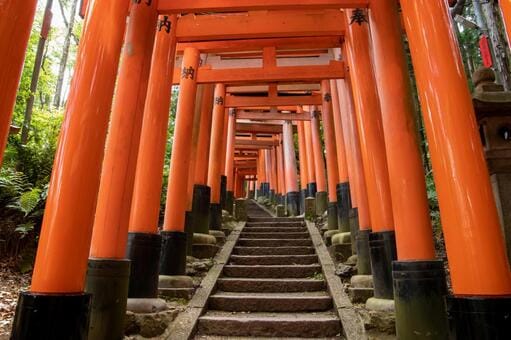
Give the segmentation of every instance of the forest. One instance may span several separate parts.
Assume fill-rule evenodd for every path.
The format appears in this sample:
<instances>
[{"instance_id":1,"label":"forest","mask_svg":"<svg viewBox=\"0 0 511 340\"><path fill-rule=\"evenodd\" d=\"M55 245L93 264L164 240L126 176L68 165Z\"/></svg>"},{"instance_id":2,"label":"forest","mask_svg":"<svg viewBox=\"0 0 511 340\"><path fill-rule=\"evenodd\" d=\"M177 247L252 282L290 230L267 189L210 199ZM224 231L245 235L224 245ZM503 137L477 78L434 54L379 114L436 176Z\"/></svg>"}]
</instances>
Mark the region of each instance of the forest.
<instances>
[{"instance_id":1,"label":"forest","mask_svg":"<svg viewBox=\"0 0 511 340\"><path fill-rule=\"evenodd\" d=\"M0 256L2 267L8 266L12 271L27 273L31 271L45 204L55 151L83 23L79 13L80 0L40 0L30 40L18 93L6 152L0 174ZM481 45L481 37L486 37L498 80L508 91L511 86L511 76L509 70L509 52L497 5L492 1L468 0L450 0L454 31L458 36L467 75L473 74L485 61L482 52L485 47ZM421 143L432 218L440 238L440 219L426 141L420 113L417 108L417 123L420 128ZM169 166L177 89L172 89L173 103L170 114L169 135L165 172L167 176ZM52 16L48 13L54 13L51 26L44 25ZM410 63L411 80L414 85L413 70ZM471 86L471 79L467 76L467 82Z\"/></svg>"}]
</instances>

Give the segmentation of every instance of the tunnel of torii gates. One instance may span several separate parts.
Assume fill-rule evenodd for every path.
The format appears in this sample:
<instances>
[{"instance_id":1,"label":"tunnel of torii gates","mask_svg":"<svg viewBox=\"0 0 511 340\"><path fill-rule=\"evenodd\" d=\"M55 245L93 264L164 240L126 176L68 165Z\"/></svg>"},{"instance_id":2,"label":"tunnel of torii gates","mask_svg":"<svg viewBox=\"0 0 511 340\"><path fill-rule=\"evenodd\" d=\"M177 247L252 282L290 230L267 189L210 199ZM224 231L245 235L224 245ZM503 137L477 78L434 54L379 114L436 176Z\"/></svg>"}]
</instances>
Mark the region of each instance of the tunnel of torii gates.
<instances>
[{"instance_id":1,"label":"tunnel of torii gates","mask_svg":"<svg viewBox=\"0 0 511 340\"><path fill-rule=\"evenodd\" d=\"M351 232L358 256L358 274L373 274L376 298L395 299L398 337L413 340L410 329L428 330L437 339L447 338L447 327L460 339L509 339L511 302L511 273L465 73L445 0L400 0L401 11L395 0L260 0L118 0L92 0L83 4L85 21L52 175L30 291L20 294L12 334L12 339L116 339L122 333L115 321L124 314L126 297L144 298L157 296L158 275L185 275L188 223L198 234L220 228L222 208L232 212L233 200L256 194L286 205L288 215L303 214L304 198L315 197L317 214L328 211L328 228ZM37 0L5 0L0 2L1 97L0 101L2 154ZM436 259L407 65L401 34L407 33L430 150L449 264L453 292L447 294L443 262ZM167 196L163 227L160 231L158 221L172 84L179 86ZM112 322L103 334L87 335L97 317ZM501 1L504 20L511 25L511 1ZM397 288L393 293L393 271Z\"/></svg>"}]
</instances>

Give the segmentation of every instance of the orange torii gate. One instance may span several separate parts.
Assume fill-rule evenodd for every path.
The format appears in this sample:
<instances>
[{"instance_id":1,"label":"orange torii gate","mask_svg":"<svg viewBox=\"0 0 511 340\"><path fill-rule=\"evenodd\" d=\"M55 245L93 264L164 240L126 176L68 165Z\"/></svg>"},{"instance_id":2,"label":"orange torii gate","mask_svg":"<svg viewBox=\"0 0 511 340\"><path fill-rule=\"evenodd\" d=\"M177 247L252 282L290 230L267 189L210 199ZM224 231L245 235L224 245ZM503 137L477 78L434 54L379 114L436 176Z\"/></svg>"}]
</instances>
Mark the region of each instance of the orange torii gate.
<instances>
[{"instance_id":1,"label":"orange torii gate","mask_svg":"<svg viewBox=\"0 0 511 340\"><path fill-rule=\"evenodd\" d=\"M211 189L208 224L200 228L219 228L222 205L232 211L233 197L243 195L243 178L256 179L261 195L287 195L290 214L298 214L300 189L316 197L319 214L328 208L333 226L338 223L346 231L346 212L358 217L358 227L352 230L359 257L359 274L368 274L372 267L376 299L395 300L398 336L412 338L418 330L446 339L448 331L444 295L455 335L465 339L496 337L509 332L508 316L511 304L511 275L462 63L444 0L400 0L400 4L410 48L430 146L454 295L447 295L442 262L435 259L424 181L412 118L411 93L403 50L401 21L396 0L360 0L260 1L252 0L116 1L94 0L89 3L65 117L59 141L30 291L21 293L11 338L28 340L34 333L43 338L120 338L126 297L156 297L159 275L181 275L185 273L187 237L186 217L193 207L193 184ZM3 153L22 63L35 10L36 1L6 0L0 4L0 50L9 52L1 56L3 69L0 74L4 93L0 109L6 112L0 122L1 149ZM158 233L158 217L172 83L180 86L163 230ZM334 50L342 60L323 54L326 63L281 65L287 50ZM256 49L257 66L235 62L233 57L220 60L224 67L216 68L200 55L233 52L252 52ZM276 84L321 83L321 89L310 95L280 96ZM272 84L265 98L229 94L229 86ZM247 169L235 160L236 150L257 150L257 163L250 162ZM236 133L272 134L272 141L253 140L237 144ZM292 121L298 122L301 183L299 188ZM509 1L501 0L506 28L510 28ZM308 111L281 112L278 107L308 105ZM320 115L325 129L326 167L320 132ZM471 311L493 316L480 323ZM131 46L120 59L123 42ZM198 164L208 163L207 177ZM181 67L175 67L176 50ZM116 78L118 82L115 101L113 97ZM201 128L211 122L211 132ZM195 133L197 144L189 142ZM205 152L192 152L195 146Z\"/></svg>"}]
</instances>

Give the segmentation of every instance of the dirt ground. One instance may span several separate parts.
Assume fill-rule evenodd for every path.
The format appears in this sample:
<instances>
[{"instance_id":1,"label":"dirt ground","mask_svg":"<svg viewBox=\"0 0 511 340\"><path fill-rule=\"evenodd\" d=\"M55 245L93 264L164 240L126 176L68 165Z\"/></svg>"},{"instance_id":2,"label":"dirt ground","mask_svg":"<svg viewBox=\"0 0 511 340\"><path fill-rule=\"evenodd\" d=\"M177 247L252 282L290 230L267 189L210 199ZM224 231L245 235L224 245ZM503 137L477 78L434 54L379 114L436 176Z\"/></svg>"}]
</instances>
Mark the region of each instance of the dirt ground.
<instances>
[{"instance_id":1,"label":"dirt ground","mask_svg":"<svg viewBox=\"0 0 511 340\"><path fill-rule=\"evenodd\" d=\"M30 283L31 273L21 274L12 261L3 259L0 262L0 340L8 339L10 334L12 321L14 315L19 293L19 292L28 290Z\"/></svg>"}]
</instances>

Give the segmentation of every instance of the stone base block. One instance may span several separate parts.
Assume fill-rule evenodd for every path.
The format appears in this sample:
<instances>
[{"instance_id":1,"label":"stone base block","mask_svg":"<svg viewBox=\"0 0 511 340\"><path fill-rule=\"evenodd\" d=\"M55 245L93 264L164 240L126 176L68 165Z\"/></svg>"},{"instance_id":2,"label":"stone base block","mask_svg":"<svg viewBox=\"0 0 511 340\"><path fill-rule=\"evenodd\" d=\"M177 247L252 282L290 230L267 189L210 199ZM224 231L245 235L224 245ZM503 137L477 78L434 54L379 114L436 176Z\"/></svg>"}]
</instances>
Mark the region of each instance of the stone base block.
<instances>
[{"instance_id":1,"label":"stone base block","mask_svg":"<svg viewBox=\"0 0 511 340\"><path fill-rule=\"evenodd\" d=\"M286 217L286 210L284 205L280 205L280 204L276 206L276 216L279 217Z\"/></svg>"},{"instance_id":2,"label":"stone base block","mask_svg":"<svg viewBox=\"0 0 511 340\"><path fill-rule=\"evenodd\" d=\"M337 230L326 230L323 235L323 240L324 238L325 244L326 246L330 246L332 243L332 237L337 234L340 233L340 230L336 229Z\"/></svg>"},{"instance_id":3,"label":"stone base block","mask_svg":"<svg viewBox=\"0 0 511 340\"><path fill-rule=\"evenodd\" d=\"M395 310L395 305L394 300L387 299L383 299L372 297L367 300L366 304L366 308L369 310L381 312L394 312Z\"/></svg>"},{"instance_id":4,"label":"stone base block","mask_svg":"<svg viewBox=\"0 0 511 340\"><path fill-rule=\"evenodd\" d=\"M332 240L331 241L332 244L350 244L351 247L351 233L349 232L340 232L332 236Z\"/></svg>"},{"instance_id":5,"label":"stone base block","mask_svg":"<svg viewBox=\"0 0 511 340\"><path fill-rule=\"evenodd\" d=\"M216 242L217 244L221 244L225 243L226 238L226 234L222 231L216 230L210 230L209 233L209 235L213 236L216 238Z\"/></svg>"},{"instance_id":6,"label":"stone base block","mask_svg":"<svg viewBox=\"0 0 511 340\"><path fill-rule=\"evenodd\" d=\"M371 288L359 288L349 287L348 290L348 295L352 303L366 303L367 300L373 297L375 291Z\"/></svg>"},{"instance_id":7,"label":"stone base block","mask_svg":"<svg viewBox=\"0 0 511 340\"><path fill-rule=\"evenodd\" d=\"M193 257L200 259L213 258L219 250L221 248L215 244L194 244L193 247L192 251Z\"/></svg>"},{"instance_id":8,"label":"stone base block","mask_svg":"<svg viewBox=\"0 0 511 340\"><path fill-rule=\"evenodd\" d=\"M355 275L351 277L350 283L352 287L357 288L374 288L373 279L371 275Z\"/></svg>"},{"instance_id":9,"label":"stone base block","mask_svg":"<svg viewBox=\"0 0 511 340\"><path fill-rule=\"evenodd\" d=\"M159 278L159 288L193 288L193 281L191 277L190 276L182 275L171 276L165 275L160 275Z\"/></svg>"},{"instance_id":10,"label":"stone base block","mask_svg":"<svg viewBox=\"0 0 511 340\"><path fill-rule=\"evenodd\" d=\"M182 299L189 300L193 297L194 293L194 288L159 288L159 296L172 299Z\"/></svg>"},{"instance_id":11,"label":"stone base block","mask_svg":"<svg viewBox=\"0 0 511 340\"><path fill-rule=\"evenodd\" d=\"M212 235L208 234L194 233L193 236L193 245L200 244L213 244L213 245L217 243L216 237Z\"/></svg>"},{"instance_id":12,"label":"stone base block","mask_svg":"<svg viewBox=\"0 0 511 340\"><path fill-rule=\"evenodd\" d=\"M146 299L144 298L129 298L127 301L127 311L135 313L145 314L150 313L156 313L164 311L168 309L166 303L163 299L153 298Z\"/></svg>"}]
</instances>

